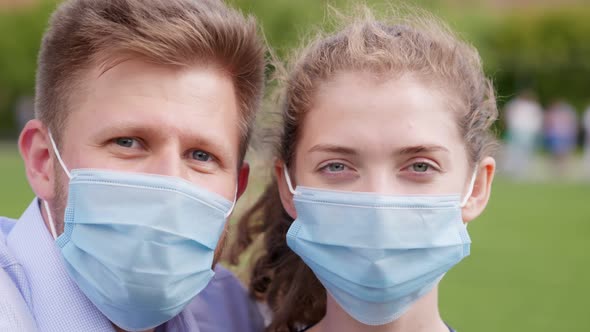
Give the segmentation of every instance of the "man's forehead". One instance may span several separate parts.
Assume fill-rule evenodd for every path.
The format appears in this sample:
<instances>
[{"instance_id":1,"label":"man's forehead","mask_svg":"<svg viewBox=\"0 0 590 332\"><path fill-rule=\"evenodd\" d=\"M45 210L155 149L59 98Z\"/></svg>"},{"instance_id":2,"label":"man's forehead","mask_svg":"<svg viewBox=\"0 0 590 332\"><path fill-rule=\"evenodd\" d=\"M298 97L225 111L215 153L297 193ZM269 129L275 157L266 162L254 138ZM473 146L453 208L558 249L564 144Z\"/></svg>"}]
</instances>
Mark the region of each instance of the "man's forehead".
<instances>
[{"instance_id":1,"label":"man's forehead","mask_svg":"<svg viewBox=\"0 0 590 332\"><path fill-rule=\"evenodd\" d=\"M232 79L229 74L217 65L210 63L197 63L183 66L168 64L158 64L148 61L136 56L120 56L100 65L94 66L92 70L87 74L87 82L97 87L111 87L115 86L123 89L128 85L133 85L133 89L141 85L145 88L160 88L166 83L170 86L175 82L174 90L193 89L197 88L202 90L203 85L211 85L211 83L223 84L225 88L229 88L233 91L234 88Z\"/></svg>"},{"instance_id":2,"label":"man's forehead","mask_svg":"<svg viewBox=\"0 0 590 332\"><path fill-rule=\"evenodd\" d=\"M168 66L159 66L139 61L131 60L121 63L101 76L90 76L80 91L70 123L91 121L92 130L104 129L119 132L124 129L133 129L133 131L157 131L162 136L176 135L187 141L203 142L209 141L208 145L219 147L233 151L232 141L239 145L239 110L232 83L223 72L210 67L199 67L179 69Z\"/></svg>"}]
</instances>

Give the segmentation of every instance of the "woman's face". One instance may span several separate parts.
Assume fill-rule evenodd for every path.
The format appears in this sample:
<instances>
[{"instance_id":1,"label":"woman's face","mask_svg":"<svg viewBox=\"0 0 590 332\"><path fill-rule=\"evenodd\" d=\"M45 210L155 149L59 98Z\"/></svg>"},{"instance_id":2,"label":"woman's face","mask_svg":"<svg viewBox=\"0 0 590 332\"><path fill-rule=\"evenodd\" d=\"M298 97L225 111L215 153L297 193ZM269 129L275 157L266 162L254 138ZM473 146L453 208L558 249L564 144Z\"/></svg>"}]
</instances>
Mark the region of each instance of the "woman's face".
<instances>
[{"instance_id":1,"label":"woman's face","mask_svg":"<svg viewBox=\"0 0 590 332\"><path fill-rule=\"evenodd\" d=\"M466 194L474 170L470 168L465 145L457 124L457 116L450 106L448 97L408 76L392 80L378 80L366 74L347 72L338 75L331 81L322 85L311 108L302 125L300 140L295 153L293 176L294 185L334 190L376 193L390 195L445 194Z\"/></svg>"}]
</instances>

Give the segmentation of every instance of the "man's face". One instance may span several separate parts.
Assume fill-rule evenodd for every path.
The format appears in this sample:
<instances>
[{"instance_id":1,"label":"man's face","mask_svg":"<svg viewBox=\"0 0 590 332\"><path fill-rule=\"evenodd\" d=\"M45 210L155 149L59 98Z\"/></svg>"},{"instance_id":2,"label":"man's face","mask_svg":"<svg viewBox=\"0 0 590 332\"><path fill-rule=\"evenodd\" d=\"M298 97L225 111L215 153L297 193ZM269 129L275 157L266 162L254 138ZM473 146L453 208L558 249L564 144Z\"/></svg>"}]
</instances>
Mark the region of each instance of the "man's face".
<instances>
[{"instance_id":1,"label":"man's face","mask_svg":"<svg viewBox=\"0 0 590 332\"><path fill-rule=\"evenodd\" d=\"M160 66L135 60L129 60L121 63L101 74L98 70L90 72L72 101L73 109L67 119L65 129L61 134L59 151L68 169L91 168L155 174L180 177L233 201L237 186L240 136L238 107L231 78L215 67L209 66L175 68L167 66ZM68 180L58 163L54 163L57 179L55 187L56 199L53 205L54 215L61 231L63 223L63 210L66 204Z\"/></svg>"}]
</instances>

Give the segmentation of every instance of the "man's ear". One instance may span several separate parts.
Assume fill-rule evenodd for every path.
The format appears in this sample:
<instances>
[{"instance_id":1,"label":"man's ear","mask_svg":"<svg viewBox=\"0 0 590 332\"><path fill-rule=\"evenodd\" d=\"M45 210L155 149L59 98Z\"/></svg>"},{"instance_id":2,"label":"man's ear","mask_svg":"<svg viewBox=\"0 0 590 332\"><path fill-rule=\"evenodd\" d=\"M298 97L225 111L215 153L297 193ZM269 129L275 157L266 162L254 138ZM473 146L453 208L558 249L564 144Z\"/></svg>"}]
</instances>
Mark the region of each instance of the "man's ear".
<instances>
[{"instance_id":1,"label":"man's ear","mask_svg":"<svg viewBox=\"0 0 590 332\"><path fill-rule=\"evenodd\" d=\"M289 189L287 182L291 180L285 177L284 168L285 166L283 161L277 159L275 162L275 175L277 183L279 193L282 205L285 210L293 219L297 219L297 214L294 206L293 199L293 195Z\"/></svg>"},{"instance_id":2,"label":"man's ear","mask_svg":"<svg viewBox=\"0 0 590 332\"><path fill-rule=\"evenodd\" d=\"M462 209L462 214L463 222L467 223L478 217L484 210L489 200L491 193L491 188L495 172L496 166L495 160L491 157L487 157L479 164L473 190L471 195L468 199L466 205Z\"/></svg>"},{"instance_id":3,"label":"man's ear","mask_svg":"<svg viewBox=\"0 0 590 332\"><path fill-rule=\"evenodd\" d=\"M238 179L236 196L236 200L243 195L247 188L249 179L250 169L249 163L245 161L244 160L238 171Z\"/></svg>"},{"instance_id":4,"label":"man's ear","mask_svg":"<svg viewBox=\"0 0 590 332\"><path fill-rule=\"evenodd\" d=\"M24 161L27 179L37 197L43 200L48 201L52 201L55 195L54 186L55 182L54 163L54 158L51 157L52 151L47 129L40 120L34 119L28 122L23 129L20 135L18 143L20 153Z\"/></svg>"}]
</instances>

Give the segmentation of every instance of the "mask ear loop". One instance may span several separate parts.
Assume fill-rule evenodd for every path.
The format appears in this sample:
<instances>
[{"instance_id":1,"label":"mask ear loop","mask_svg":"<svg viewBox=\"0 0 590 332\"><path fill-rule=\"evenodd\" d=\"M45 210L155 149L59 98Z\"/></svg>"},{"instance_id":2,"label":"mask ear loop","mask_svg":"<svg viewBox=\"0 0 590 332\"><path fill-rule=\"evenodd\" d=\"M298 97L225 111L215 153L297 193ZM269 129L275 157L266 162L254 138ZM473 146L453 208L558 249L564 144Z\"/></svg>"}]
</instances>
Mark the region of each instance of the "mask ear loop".
<instances>
[{"instance_id":1,"label":"mask ear loop","mask_svg":"<svg viewBox=\"0 0 590 332\"><path fill-rule=\"evenodd\" d=\"M58 239L57 238L57 235L56 230L52 216L50 211L49 206L46 200L43 200L43 205L44 207L48 218L50 229L51 234L54 240Z\"/></svg>"},{"instance_id":2,"label":"mask ear loop","mask_svg":"<svg viewBox=\"0 0 590 332\"><path fill-rule=\"evenodd\" d=\"M467 203L473 192L476 179L477 175L477 167L473 174L471 179L469 189L466 195L463 199L460 205L461 208L465 207Z\"/></svg>"},{"instance_id":3,"label":"mask ear loop","mask_svg":"<svg viewBox=\"0 0 590 332\"><path fill-rule=\"evenodd\" d=\"M65 164L61 157L54 140L52 136L51 132L48 133L50 140L51 144L55 154L62 168L70 180L72 177Z\"/></svg>"},{"instance_id":4,"label":"mask ear loop","mask_svg":"<svg viewBox=\"0 0 590 332\"><path fill-rule=\"evenodd\" d=\"M231 208L230 209L225 215L226 220L232 213L236 205L237 197L237 191L238 193L237 185L234 193L234 197Z\"/></svg>"},{"instance_id":5,"label":"mask ear loop","mask_svg":"<svg viewBox=\"0 0 590 332\"><path fill-rule=\"evenodd\" d=\"M293 188L291 180L289 175L288 170L286 166L284 166L283 169L285 179L288 186L289 191L294 195L297 193L295 189Z\"/></svg>"},{"instance_id":6,"label":"mask ear loop","mask_svg":"<svg viewBox=\"0 0 590 332\"><path fill-rule=\"evenodd\" d=\"M62 159L52 136L51 132L47 132L54 152L57 158L59 163L69 179L72 179L71 175ZM48 219L51 234L56 241L57 235L55 224L52 216L50 210L48 202L44 199L43 203Z\"/></svg>"}]
</instances>

